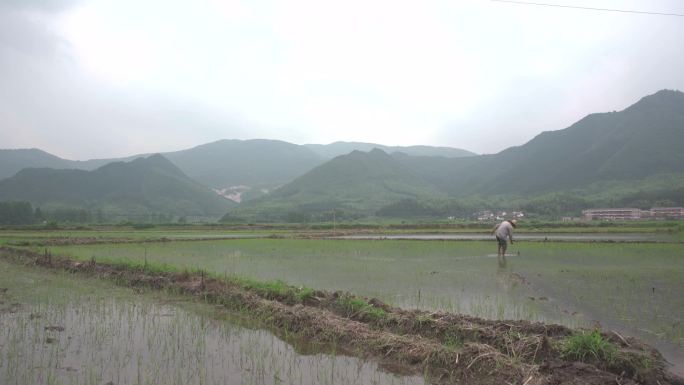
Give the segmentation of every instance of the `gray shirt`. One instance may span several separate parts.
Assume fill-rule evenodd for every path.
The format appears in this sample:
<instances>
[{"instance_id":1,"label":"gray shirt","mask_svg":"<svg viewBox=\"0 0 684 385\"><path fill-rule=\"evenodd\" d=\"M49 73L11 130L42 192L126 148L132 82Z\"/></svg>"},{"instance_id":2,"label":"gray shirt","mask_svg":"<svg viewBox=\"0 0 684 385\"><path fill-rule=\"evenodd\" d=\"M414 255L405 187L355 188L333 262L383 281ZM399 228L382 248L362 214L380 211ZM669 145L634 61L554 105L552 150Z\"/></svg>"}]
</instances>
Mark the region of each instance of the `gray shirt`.
<instances>
[{"instance_id":1,"label":"gray shirt","mask_svg":"<svg viewBox=\"0 0 684 385\"><path fill-rule=\"evenodd\" d=\"M513 227L511 223L507 221L503 221L495 227L494 232L494 233L497 238L503 239L510 238L511 241L513 241L512 233Z\"/></svg>"}]
</instances>

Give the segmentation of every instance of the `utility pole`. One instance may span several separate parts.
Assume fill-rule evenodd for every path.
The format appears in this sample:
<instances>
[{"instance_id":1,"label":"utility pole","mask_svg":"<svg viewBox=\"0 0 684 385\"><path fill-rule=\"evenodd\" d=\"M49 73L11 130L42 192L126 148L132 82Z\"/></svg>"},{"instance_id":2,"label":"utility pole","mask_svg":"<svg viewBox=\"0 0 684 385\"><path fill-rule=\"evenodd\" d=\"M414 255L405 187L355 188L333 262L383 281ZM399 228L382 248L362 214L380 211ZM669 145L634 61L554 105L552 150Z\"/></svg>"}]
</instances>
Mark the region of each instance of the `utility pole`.
<instances>
[{"instance_id":1,"label":"utility pole","mask_svg":"<svg viewBox=\"0 0 684 385\"><path fill-rule=\"evenodd\" d=\"M334 207L332 211L333 217L333 236L336 236L336 219L335 210Z\"/></svg>"}]
</instances>

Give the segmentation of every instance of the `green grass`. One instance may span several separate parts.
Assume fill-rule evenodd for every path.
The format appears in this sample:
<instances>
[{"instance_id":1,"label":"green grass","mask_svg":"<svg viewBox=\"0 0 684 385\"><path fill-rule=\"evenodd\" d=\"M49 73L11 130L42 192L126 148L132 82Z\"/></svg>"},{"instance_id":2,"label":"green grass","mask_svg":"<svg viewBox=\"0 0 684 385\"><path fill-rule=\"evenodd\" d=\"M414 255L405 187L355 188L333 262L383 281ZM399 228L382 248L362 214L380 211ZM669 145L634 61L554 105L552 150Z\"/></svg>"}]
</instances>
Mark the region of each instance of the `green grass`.
<instances>
[{"instance_id":1,"label":"green grass","mask_svg":"<svg viewBox=\"0 0 684 385\"><path fill-rule=\"evenodd\" d=\"M337 304L344 309L348 316L352 317L357 316L361 318L368 318L373 321L380 321L386 318L387 314L383 309L375 307L364 300L364 299L352 297L347 295L342 295L337 300Z\"/></svg>"},{"instance_id":2,"label":"green grass","mask_svg":"<svg viewBox=\"0 0 684 385\"><path fill-rule=\"evenodd\" d=\"M298 287L292 286L281 280L259 281L254 279L241 277L228 278L228 280L238 284L247 290L251 290L257 293L261 296L268 299L275 299L284 300L287 302L303 303L314 295L314 289L306 287Z\"/></svg>"},{"instance_id":3,"label":"green grass","mask_svg":"<svg viewBox=\"0 0 684 385\"><path fill-rule=\"evenodd\" d=\"M615 361L617 349L613 344L604 338L598 330L588 332L581 332L568 337L561 343L561 354L565 359L590 363L599 363L605 366L611 365Z\"/></svg>"},{"instance_id":4,"label":"green grass","mask_svg":"<svg viewBox=\"0 0 684 385\"><path fill-rule=\"evenodd\" d=\"M207 278L211 278L225 281L225 282L237 285L247 290L253 291L264 298L283 300L290 302L303 303L314 295L314 289L302 286L296 287L288 284L282 280L259 280L248 277L224 274L222 275L214 271L207 271L199 267L189 268L153 260L149 262L146 258L143 261L132 259L97 258L94 256L89 260L91 261L128 269L144 271L148 273L181 273L200 274Z\"/></svg>"}]
</instances>

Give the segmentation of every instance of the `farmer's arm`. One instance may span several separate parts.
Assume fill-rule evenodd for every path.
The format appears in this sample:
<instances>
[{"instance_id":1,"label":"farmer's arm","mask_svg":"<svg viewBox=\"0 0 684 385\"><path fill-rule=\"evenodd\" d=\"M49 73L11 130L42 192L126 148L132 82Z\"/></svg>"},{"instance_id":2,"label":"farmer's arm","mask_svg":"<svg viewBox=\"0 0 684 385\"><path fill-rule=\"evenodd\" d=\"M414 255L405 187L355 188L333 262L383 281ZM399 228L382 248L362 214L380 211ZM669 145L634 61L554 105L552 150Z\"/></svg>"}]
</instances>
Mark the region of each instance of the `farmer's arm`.
<instances>
[{"instance_id":1,"label":"farmer's arm","mask_svg":"<svg viewBox=\"0 0 684 385\"><path fill-rule=\"evenodd\" d=\"M510 239L511 244L515 243L514 242L513 237L513 233L512 229L509 228L508 233L508 235Z\"/></svg>"},{"instance_id":2,"label":"farmer's arm","mask_svg":"<svg viewBox=\"0 0 684 385\"><path fill-rule=\"evenodd\" d=\"M500 224L496 224L498 225L495 225L491 232L491 235L495 235L494 234L498 228Z\"/></svg>"}]
</instances>

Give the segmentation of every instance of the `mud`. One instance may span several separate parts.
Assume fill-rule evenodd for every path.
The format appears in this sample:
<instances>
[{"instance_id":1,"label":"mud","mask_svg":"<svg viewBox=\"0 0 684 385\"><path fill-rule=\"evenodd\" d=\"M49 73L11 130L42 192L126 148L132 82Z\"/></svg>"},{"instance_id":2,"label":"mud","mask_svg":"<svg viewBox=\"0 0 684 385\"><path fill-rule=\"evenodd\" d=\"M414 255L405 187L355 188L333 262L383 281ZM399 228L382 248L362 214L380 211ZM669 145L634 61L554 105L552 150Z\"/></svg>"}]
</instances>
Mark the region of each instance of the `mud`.
<instances>
[{"instance_id":1,"label":"mud","mask_svg":"<svg viewBox=\"0 0 684 385\"><path fill-rule=\"evenodd\" d=\"M664 359L656 350L633 338L612 332L601 332L618 349L612 362L574 362L565 360L560 351L560 342L577 331L562 326L522 321L493 321L463 315L393 308L375 299L364 299L370 308L380 312L383 316L373 316L373 312L355 311L340 305L340 299L359 299L348 293L316 291L301 303L291 294L269 295L246 289L232 281L207 278L204 273L152 272L128 267L76 261L60 257L3 247L0 251L0 257L17 262L111 279L122 285L175 291L239 311L268 322L277 330L298 335L320 344L334 344L340 351L379 361L383 367L405 373L428 374L432 383L549 385L572 384L611 384L684 385L684 380L666 372Z\"/></svg>"}]
</instances>

